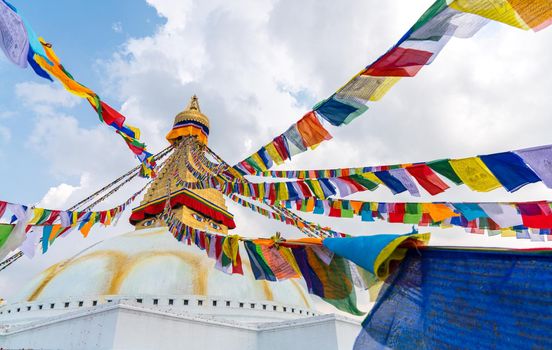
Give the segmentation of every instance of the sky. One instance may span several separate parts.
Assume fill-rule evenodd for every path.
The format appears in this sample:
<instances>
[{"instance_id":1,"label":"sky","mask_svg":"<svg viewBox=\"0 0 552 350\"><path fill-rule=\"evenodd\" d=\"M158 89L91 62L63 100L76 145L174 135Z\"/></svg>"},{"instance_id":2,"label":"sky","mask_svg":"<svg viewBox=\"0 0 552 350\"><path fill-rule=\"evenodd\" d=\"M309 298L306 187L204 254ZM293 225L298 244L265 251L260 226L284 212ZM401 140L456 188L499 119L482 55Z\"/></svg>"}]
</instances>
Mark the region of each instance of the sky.
<instances>
[{"instance_id":1,"label":"sky","mask_svg":"<svg viewBox=\"0 0 552 350\"><path fill-rule=\"evenodd\" d=\"M266 0L236 1L210 0L84 1L55 0L43 2L12 1L37 32L53 45L64 66L79 81L96 91L103 99L126 115L128 123L138 127L153 154L167 146L165 138L176 114L184 109L191 95L197 95L203 112L211 119L209 146L231 164L244 158L292 125L318 101L327 97L361 69L389 49L433 1L317 0ZM335 139L295 158L282 168L329 168L417 162L445 158L457 158L549 144L552 76L546 73L552 58L552 29L531 33L492 22L471 39L452 39L435 61L413 78L404 79L363 115L346 127L327 127ZM0 176L0 200L64 210L138 164L119 137L101 123L86 102L69 94L58 84L39 79L30 69L21 70L0 56L0 160L4 166ZM0 273L0 296L10 298L35 274L57 261L71 256L95 242L133 229L123 218L118 226L107 229L96 227L86 239L77 234L56 241L47 254L30 259L24 258ZM425 195L419 200L450 201L506 201L550 199L552 191L540 184L531 184L512 194L500 189L487 193L476 193L462 186L454 186L445 193L432 197ZM526 247L551 244L466 234L460 229L433 230L432 244ZM270 221L229 203L230 209L236 216L238 234L261 237L277 230L296 235L294 229ZM405 225L365 224L357 220L333 219L304 215L308 218L351 234L404 233L411 229ZM407 194L393 196L386 187L350 198L377 201L413 201ZM141 179L97 207L102 210L121 203L145 182Z\"/></svg>"}]
</instances>

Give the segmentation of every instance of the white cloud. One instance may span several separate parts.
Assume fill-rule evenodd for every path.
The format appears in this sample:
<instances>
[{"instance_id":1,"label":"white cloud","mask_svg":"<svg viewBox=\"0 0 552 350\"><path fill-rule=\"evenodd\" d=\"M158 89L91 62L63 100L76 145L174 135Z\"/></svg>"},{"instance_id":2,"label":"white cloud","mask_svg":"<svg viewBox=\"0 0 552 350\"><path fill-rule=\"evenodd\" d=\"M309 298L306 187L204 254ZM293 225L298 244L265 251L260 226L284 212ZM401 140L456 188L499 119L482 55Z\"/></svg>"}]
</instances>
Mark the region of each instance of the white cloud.
<instances>
[{"instance_id":1,"label":"white cloud","mask_svg":"<svg viewBox=\"0 0 552 350\"><path fill-rule=\"evenodd\" d=\"M29 82L23 82L17 84L15 88L16 96L25 104L38 113L51 113L54 107L63 107L67 108L75 106L82 101L80 98L73 95L64 89L61 85L57 84Z\"/></svg>"},{"instance_id":2,"label":"white cloud","mask_svg":"<svg viewBox=\"0 0 552 350\"><path fill-rule=\"evenodd\" d=\"M48 208L65 208L69 206L68 200L75 191L83 186L74 186L67 184L63 183L55 187L51 187L42 199L37 205L41 207ZM81 183L85 181L86 177L81 178Z\"/></svg>"}]
</instances>

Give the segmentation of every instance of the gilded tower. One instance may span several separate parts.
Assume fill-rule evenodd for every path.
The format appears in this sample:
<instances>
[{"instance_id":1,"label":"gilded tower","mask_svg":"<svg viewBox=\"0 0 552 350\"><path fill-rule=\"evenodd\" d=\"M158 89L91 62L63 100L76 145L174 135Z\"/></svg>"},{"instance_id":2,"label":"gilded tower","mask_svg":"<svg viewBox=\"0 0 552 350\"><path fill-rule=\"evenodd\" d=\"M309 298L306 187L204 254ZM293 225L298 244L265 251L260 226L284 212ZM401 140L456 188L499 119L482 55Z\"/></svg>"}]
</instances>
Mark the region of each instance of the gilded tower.
<instances>
[{"instance_id":1,"label":"gilded tower","mask_svg":"<svg viewBox=\"0 0 552 350\"><path fill-rule=\"evenodd\" d=\"M139 206L133 210L129 221L138 229L156 225L160 222L157 217L165 209L167 198L170 198L170 205L180 221L191 227L212 232L226 233L235 226L232 214L228 212L223 196L220 192L213 188L189 190L179 185L183 182L193 183L198 181L197 174L206 169L196 169L189 148L185 152L174 151L164 164L157 177L150 186ZM202 113L199 104L198 99L194 94L185 110L176 115L173 126L166 137L176 150L181 150L187 140L194 139L193 145L207 145L209 132L209 118ZM198 170L194 176L193 170Z\"/></svg>"}]
</instances>

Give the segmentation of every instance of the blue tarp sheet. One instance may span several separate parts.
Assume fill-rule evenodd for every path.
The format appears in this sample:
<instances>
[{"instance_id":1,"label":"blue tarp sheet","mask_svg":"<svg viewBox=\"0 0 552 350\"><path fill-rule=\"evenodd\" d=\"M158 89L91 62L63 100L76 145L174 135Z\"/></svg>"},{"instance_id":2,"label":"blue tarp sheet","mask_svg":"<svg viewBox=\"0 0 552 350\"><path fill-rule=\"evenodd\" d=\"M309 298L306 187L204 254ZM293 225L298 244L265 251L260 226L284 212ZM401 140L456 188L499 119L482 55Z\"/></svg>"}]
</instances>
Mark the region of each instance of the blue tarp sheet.
<instances>
[{"instance_id":1,"label":"blue tarp sheet","mask_svg":"<svg viewBox=\"0 0 552 350\"><path fill-rule=\"evenodd\" d=\"M373 349L552 349L552 254L548 252L519 252L507 251L495 252L471 250L452 250L432 248L418 251L412 249L400 266L387 280L374 307L363 323L363 328L355 343L354 350Z\"/></svg>"}]
</instances>

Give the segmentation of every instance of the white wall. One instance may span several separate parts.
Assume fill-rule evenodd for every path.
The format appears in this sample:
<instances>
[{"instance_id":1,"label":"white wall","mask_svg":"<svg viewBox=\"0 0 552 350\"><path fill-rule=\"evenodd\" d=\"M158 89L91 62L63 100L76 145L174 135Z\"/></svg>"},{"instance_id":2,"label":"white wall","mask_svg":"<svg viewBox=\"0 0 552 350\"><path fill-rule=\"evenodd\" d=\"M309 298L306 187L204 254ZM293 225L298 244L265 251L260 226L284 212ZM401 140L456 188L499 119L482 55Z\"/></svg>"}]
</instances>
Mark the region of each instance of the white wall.
<instances>
[{"instance_id":1,"label":"white wall","mask_svg":"<svg viewBox=\"0 0 552 350\"><path fill-rule=\"evenodd\" d=\"M46 320L39 320L26 325L20 325L8 330L0 331L0 347L8 348L59 349L172 349L205 350L213 349L238 350L274 349L299 350L315 349L320 350L351 349L355 338L360 330L359 323L332 315L315 316L276 322L268 322L256 324L217 319L207 315L179 314L141 305L123 304L105 304L89 309L84 309L63 315L53 316Z\"/></svg>"}]
</instances>

